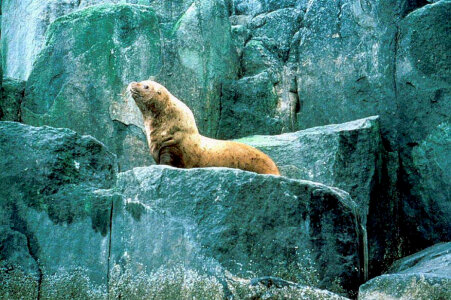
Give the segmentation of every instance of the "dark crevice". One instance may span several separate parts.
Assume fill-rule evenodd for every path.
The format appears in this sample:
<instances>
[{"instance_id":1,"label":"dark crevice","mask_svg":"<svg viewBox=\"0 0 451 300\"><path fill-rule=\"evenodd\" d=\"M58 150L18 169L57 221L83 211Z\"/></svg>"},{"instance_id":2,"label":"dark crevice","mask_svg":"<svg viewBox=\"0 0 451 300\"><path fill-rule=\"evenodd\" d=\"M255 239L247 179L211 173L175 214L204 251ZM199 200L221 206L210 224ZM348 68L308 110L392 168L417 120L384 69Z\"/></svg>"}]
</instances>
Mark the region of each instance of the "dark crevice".
<instances>
[{"instance_id":1,"label":"dark crevice","mask_svg":"<svg viewBox=\"0 0 451 300\"><path fill-rule=\"evenodd\" d=\"M23 123L22 116L22 103L25 97L25 89L21 91L20 96L18 102L17 118L18 122Z\"/></svg>"},{"instance_id":2,"label":"dark crevice","mask_svg":"<svg viewBox=\"0 0 451 300\"><path fill-rule=\"evenodd\" d=\"M215 136L213 137L217 138L219 133L219 128L220 128L223 110L223 85L224 84L220 83L219 90L219 104L218 117L217 126L215 134Z\"/></svg>"},{"instance_id":3,"label":"dark crevice","mask_svg":"<svg viewBox=\"0 0 451 300\"><path fill-rule=\"evenodd\" d=\"M26 237L27 245L27 249L29 254L33 259L36 262L38 275L38 292L37 299L39 300L41 297L41 286L43 277L43 273L41 268L39 264L38 251L39 253L39 247L38 243L36 239L27 227L27 223L20 215L19 208L16 203L13 203L11 209L11 220L14 220L11 229L18 232L22 233Z\"/></svg>"},{"instance_id":4,"label":"dark crevice","mask_svg":"<svg viewBox=\"0 0 451 300\"><path fill-rule=\"evenodd\" d=\"M426 5L431 4L428 0L408 0L404 9L402 16L403 17L407 16L407 15L416 10Z\"/></svg>"},{"instance_id":5,"label":"dark crevice","mask_svg":"<svg viewBox=\"0 0 451 300\"><path fill-rule=\"evenodd\" d=\"M113 219L114 203L114 199L111 203L110 217L109 228L109 233L108 250L107 269L107 280L106 285L107 289L107 293L109 293L110 276L111 264L111 260L112 236Z\"/></svg>"}]
</instances>

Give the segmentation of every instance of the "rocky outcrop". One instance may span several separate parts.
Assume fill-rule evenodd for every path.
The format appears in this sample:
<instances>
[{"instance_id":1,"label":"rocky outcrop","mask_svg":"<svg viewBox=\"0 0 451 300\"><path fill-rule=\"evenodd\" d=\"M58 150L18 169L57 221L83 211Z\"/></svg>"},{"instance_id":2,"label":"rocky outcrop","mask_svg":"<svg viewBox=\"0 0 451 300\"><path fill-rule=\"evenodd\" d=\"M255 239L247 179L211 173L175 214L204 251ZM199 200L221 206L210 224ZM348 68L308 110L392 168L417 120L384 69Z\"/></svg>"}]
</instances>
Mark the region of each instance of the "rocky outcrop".
<instances>
[{"instance_id":1,"label":"rocky outcrop","mask_svg":"<svg viewBox=\"0 0 451 300\"><path fill-rule=\"evenodd\" d=\"M292 68L291 48L298 40L298 32L304 13L295 1L260 1L233 1L231 8L231 15L232 31L237 51L240 56L240 68L237 79L228 82L224 85L221 106L221 116L218 137L225 138L235 138L255 134L275 134L296 130L296 114L300 108L294 72Z\"/></svg>"},{"instance_id":2,"label":"rocky outcrop","mask_svg":"<svg viewBox=\"0 0 451 300\"><path fill-rule=\"evenodd\" d=\"M451 108L449 104L451 99L451 56L448 50L451 40L449 33L451 26L451 1L443 0L410 13L400 24L399 47L397 54L396 81L400 115L400 142L402 169L404 173L402 179L403 187L409 191L403 199L403 211L405 215L405 224L404 231L408 240L412 241L410 248L418 250L440 241L449 241L451 237L451 226L450 222L451 210L449 203L451 192L451 176L449 170L450 166L451 140L451 127L450 122Z\"/></svg>"},{"instance_id":3,"label":"rocky outcrop","mask_svg":"<svg viewBox=\"0 0 451 300\"><path fill-rule=\"evenodd\" d=\"M363 258L368 264L364 269L370 276L379 272L392 263L392 254L398 246L397 236L391 229L399 226L398 212L395 207L397 202L395 182L391 181L397 171L396 165L391 165L390 154L384 151L380 129L379 117L375 116L346 123L317 127L295 132L272 136L252 136L237 140L258 148L269 155L279 167L282 174L288 177L299 179L310 180L339 188L349 192L358 205L359 217L364 227L361 235L365 238L361 242L364 249Z\"/></svg>"},{"instance_id":4,"label":"rocky outcrop","mask_svg":"<svg viewBox=\"0 0 451 300\"><path fill-rule=\"evenodd\" d=\"M28 126L12 122L1 122L0 152L2 173L0 190L2 223L1 259L36 277L45 292L58 274L78 272L92 284L105 291L107 285L119 287L111 280L125 280L122 276L138 276L141 271L148 276L162 268L180 266L217 279L221 282L227 282L226 271L236 276L245 278L270 275L277 276L311 286L315 286L341 292L351 292L359 281L358 227L355 204L346 192L317 183L296 180L229 169L217 168L184 170L161 166L138 168L119 174L117 182L115 156L93 138L79 135L70 130Z\"/></svg>"},{"instance_id":5,"label":"rocky outcrop","mask_svg":"<svg viewBox=\"0 0 451 300\"><path fill-rule=\"evenodd\" d=\"M436 245L398 261L390 268L389 274L374 278L360 287L359 295L359 299L428 299L435 300L451 298L451 242Z\"/></svg>"},{"instance_id":6,"label":"rocky outcrop","mask_svg":"<svg viewBox=\"0 0 451 300\"><path fill-rule=\"evenodd\" d=\"M70 128L82 134L90 134L103 142L118 155L120 169L128 169L134 166L152 163L144 133L138 126L142 126L142 118L133 101L128 101L121 95L128 83L138 78L147 78L157 72L161 66L159 29L156 16L151 8L128 5L102 5L88 8L65 16L52 23L47 33L46 46L40 54L29 77L22 106L22 118L25 123L35 125L47 125Z\"/></svg>"},{"instance_id":7,"label":"rocky outcrop","mask_svg":"<svg viewBox=\"0 0 451 300\"><path fill-rule=\"evenodd\" d=\"M213 270L217 263L237 276L246 277L249 272L258 276L269 275L289 276L297 281L305 279L304 269L317 268L320 287L331 288L331 284L336 278L350 291L350 276L358 281L358 272L355 268L358 263L356 222L351 201L347 194L314 183L294 181L274 176L263 176L238 170L222 169L204 169L180 170L159 166L148 168L137 168L121 175L117 184L124 196L123 208L117 206L118 218L113 218L113 226L118 234L112 236L112 254L114 261L126 254L151 269L172 262L183 262ZM134 247L134 242L147 236L154 236L158 242L146 244L139 248ZM215 263L210 265L205 257L214 259ZM151 232L141 230L148 227Z\"/></svg>"},{"instance_id":8,"label":"rocky outcrop","mask_svg":"<svg viewBox=\"0 0 451 300\"><path fill-rule=\"evenodd\" d=\"M1 258L6 261L41 280L43 276L53 274L59 270L80 267L89 268L88 275L95 282L99 283L106 279L109 222L113 196L98 189L110 188L115 184L117 167L115 155L106 150L105 146L91 137L81 137L71 130L46 127L32 127L13 122L0 122L0 149L1 165L0 196L1 201L0 214L2 218L2 237Z\"/></svg>"}]
</instances>

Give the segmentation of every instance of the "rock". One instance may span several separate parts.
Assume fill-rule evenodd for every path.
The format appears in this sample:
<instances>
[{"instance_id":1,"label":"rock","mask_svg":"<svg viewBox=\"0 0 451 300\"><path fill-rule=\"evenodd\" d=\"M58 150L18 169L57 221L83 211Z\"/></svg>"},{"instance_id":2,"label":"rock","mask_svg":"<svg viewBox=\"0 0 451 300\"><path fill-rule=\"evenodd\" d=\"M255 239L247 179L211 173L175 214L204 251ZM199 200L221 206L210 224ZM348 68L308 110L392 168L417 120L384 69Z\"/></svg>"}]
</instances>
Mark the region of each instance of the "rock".
<instances>
[{"instance_id":1,"label":"rock","mask_svg":"<svg viewBox=\"0 0 451 300\"><path fill-rule=\"evenodd\" d=\"M451 242L440 243L414 254L396 261L387 272L392 273L408 274L413 273L423 273L432 274L448 278L451 278Z\"/></svg>"},{"instance_id":2,"label":"rock","mask_svg":"<svg viewBox=\"0 0 451 300\"><path fill-rule=\"evenodd\" d=\"M45 1L41 0L10 0L2 2L2 50L4 54L4 73L6 77L18 80L26 81L28 78L39 53L45 45L45 34L50 24L58 18L74 11L85 8L92 5L103 3L111 3L126 2L119 0L50 0ZM129 2L138 2L139 0L130 0ZM16 20L23 20L20 23Z\"/></svg>"},{"instance_id":3,"label":"rock","mask_svg":"<svg viewBox=\"0 0 451 300\"><path fill-rule=\"evenodd\" d=\"M388 274L377 277L371 280L360 287L359 294L359 299L429 299L433 300L437 299L449 299L451 295L451 242L436 245L398 261L394 263L390 269Z\"/></svg>"},{"instance_id":4,"label":"rock","mask_svg":"<svg viewBox=\"0 0 451 300\"><path fill-rule=\"evenodd\" d=\"M330 289L334 292L340 285L347 291L353 290L353 284L359 281L358 241L354 205L347 193L311 182L291 180L282 177L266 176L238 170L217 168L184 170L161 166L154 166L146 168L136 168L120 175L117 188L124 196L123 203L114 207L111 256L114 263L123 264L129 259L132 263L129 268L150 270L166 265L181 263L191 268L203 270L217 276L225 269L240 277L271 275ZM150 237L153 242L140 243Z\"/></svg>"},{"instance_id":5,"label":"rock","mask_svg":"<svg viewBox=\"0 0 451 300\"><path fill-rule=\"evenodd\" d=\"M254 278L249 281L241 279L237 280L229 279L228 285L233 295L239 299L309 299L313 300L328 299L338 299L342 300L349 299L331 292L310 287L297 284L277 278L278 277L264 276L266 277Z\"/></svg>"},{"instance_id":6,"label":"rock","mask_svg":"<svg viewBox=\"0 0 451 300\"><path fill-rule=\"evenodd\" d=\"M195 169L187 170L161 166L134 169L119 175L117 183L115 156L96 140L88 136L81 136L70 130L47 127L35 127L13 122L0 122L0 167L3 171L0 175L0 208L2 236L0 250L2 259L38 279L40 294L55 298L77 290L85 298L89 291L101 294L106 291L107 282L116 289L124 286L127 276L135 276L139 282L149 282L158 270L181 266L198 274L209 284L227 286L224 275L225 271L243 277L271 275L343 293L355 290L360 277L356 205L346 192L317 183L223 168Z\"/></svg>"},{"instance_id":7,"label":"rock","mask_svg":"<svg viewBox=\"0 0 451 300\"><path fill-rule=\"evenodd\" d=\"M20 107L24 97L25 87L26 82L9 78L5 78L2 83L1 90L1 96L0 109L1 113L0 118L1 121L21 121L21 109Z\"/></svg>"},{"instance_id":8,"label":"rock","mask_svg":"<svg viewBox=\"0 0 451 300\"><path fill-rule=\"evenodd\" d=\"M200 132L213 138L217 135L221 110L221 96L223 83L234 78L235 79L238 65L238 59L231 36L231 26L229 21L227 8L223 0L197 0L184 2L193 4L176 20L169 24L162 24L164 65L162 70L155 79L167 87L169 91L188 105L193 112Z\"/></svg>"},{"instance_id":9,"label":"rock","mask_svg":"<svg viewBox=\"0 0 451 300\"><path fill-rule=\"evenodd\" d=\"M234 33L235 45L240 56L241 68L238 79L229 81L224 84L221 105L221 116L218 137L223 138L234 138L246 136L252 134L275 134L296 130L296 111L299 107L299 100L293 71L288 61L291 45L297 41L296 33L299 29L303 14L295 5L294 1L235 1L234 14L230 18L235 25L232 29Z\"/></svg>"},{"instance_id":10,"label":"rock","mask_svg":"<svg viewBox=\"0 0 451 300\"><path fill-rule=\"evenodd\" d=\"M104 189L114 187L117 168L115 155L106 150L105 146L89 136L80 136L71 130L46 127L33 127L13 122L0 122L0 170L0 214L2 218L2 230L6 235L1 241L0 256L8 262L19 267L25 272L40 278L64 270L69 272L75 268L86 268L91 280L99 284L106 284L106 276L108 268L108 246L111 210L114 193Z\"/></svg>"},{"instance_id":11,"label":"rock","mask_svg":"<svg viewBox=\"0 0 451 300\"><path fill-rule=\"evenodd\" d=\"M400 24L399 46L397 54L396 77L399 103L401 160L404 173L401 179L403 185L410 191L404 195L403 208L405 222L403 230L406 236L406 240L411 241L410 252L421 249L441 241L449 241L451 237L451 226L450 222L451 210L449 203L451 192L451 174L447 171L450 167L451 139L450 119L451 111L450 103L451 97L451 55L448 50L451 43L449 32L451 28L451 1L440 1L425 6L409 14Z\"/></svg>"},{"instance_id":12,"label":"rock","mask_svg":"<svg viewBox=\"0 0 451 300\"><path fill-rule=\"evenodd\" d=\"M58 19L48 28L46 45L40 54L28 80L22 110L22 118L25 123L33 125L47 125L70 128L82 134L90 134L104 143L118 155L120 169L128 169L134 166L152 164L145 136L139 126L142 126L142 117L133 101L127 101L120 95L128 83L138 78L147 78L158 71L161 66L159 29L156 17L152 9L143 6L123 5L93 6L65 16Z\"/></svg>"},{"instance_id":13,"label":"rock","mask_svg":"<svg viewBox=\"0 0 451 300\"><path fill-rule=\"evenodd\" d=\"M363 247L368 249L364 256L368 255L369 266L365 266L369 275L376 274L392 263L392 258L388 256L397 248L396 236L390 231L398 225L397 212L393 207L396 200L396 191L395 182L390 182L389 170L393 168L389 165L390 159L384 150L380 130L379 117L375 116L341 124L328 125L280 135L270 136L254 136L237 140L258 148L270 156L280 168L282 175L293 178L320 182L326 185L334 186L349 192L358 205L359 217L364 227L363 235L368 235L368 241L362 241Z\"/></svg>"},{"instance_id":14,"label":"rock","mask_svg":"<svg viewBox=\"0 0 451 300\"><path fill-rule=\"evenodd\" d=\"M392 147L396 149L396 130L393 130L393 122L397 119L395 84L393 77L395 70L395 56L398 14L402 9L402 1L378 1L364 2L349 0L334 2L321 0L308 2L300 33L300 42L294 45L297 66L296 77L297 89L301 103L297 119L300 129L335 123L339 123L374 115L380 115L383 133L388 136Z\"/></svg>"}]
</instances>

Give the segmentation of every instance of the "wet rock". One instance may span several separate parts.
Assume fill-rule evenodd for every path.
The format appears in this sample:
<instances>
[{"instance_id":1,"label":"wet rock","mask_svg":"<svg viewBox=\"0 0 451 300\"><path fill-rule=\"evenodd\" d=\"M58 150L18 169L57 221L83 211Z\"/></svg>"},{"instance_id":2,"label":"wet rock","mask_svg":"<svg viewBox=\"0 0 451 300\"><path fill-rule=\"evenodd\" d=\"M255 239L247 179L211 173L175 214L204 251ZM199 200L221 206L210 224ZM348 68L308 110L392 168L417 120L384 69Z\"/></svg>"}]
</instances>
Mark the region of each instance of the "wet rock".
<instances>
[{"instance_id":1,"label":"wet rock","mask_svg":"<svg viewBox=\"0 0 451 300\"><path fill-rule=\"evenodd\" d=\"M160 43L158 22L153 10L147 7L122 4L93 6L60 18L51 25L47 33L46 45L40 54L28 80L22 110L22 118L25 123L33 125L47 125L70 128L82 134L90 134L101 141L117 154L121 169L128 169L134 166L152 163L145 136L139 126L142 126L142 117L135 104L121 95L128 83L139 78L147 78L158 71L160 66Z\"/></svg>"},{"instance_id":2,"label":"wet rock","mask_svg":"<svg viewBox=\"0 0 451 300\"><path fill-rule=\"evenodd\" d=\"M391 166L389 153L385 152L381 137L379 117L376 116L345 123L323 126L285 134L270 136L253 136L237 140L258 148L270 156L276 163L284 176L299 179L310 180L339 188L349 192L358 205L359 217L364 227L363 235L368 237L368 241L362 241L362 247L366 249L362 255L368 259L369 263L365 268L370 275L378 272L382 266L381 261L386 266L392 263L388 255L397 247L396 237L390 230L398 226L397 211L393 207L396 202L396 185L391 180L390 172L397 172L396 166Z\"/></svg>"},{"instance_id":3,"label":"wet rock","mask_svg":"<svg viewBox=\"0 0 451 300\"><path fill-rule=\"evenodd\" d=\"M433 4L425 6L410 13L400 24L399 47L397 54L397 64L396 75L399 106L401 160L404 173L402 179L403 187L410 192L405 194L403 210L405 217L404 231L412 252L441 241L449 241L451 237L451 225L450 221L451 209L449 202L451 191L450 183L451 177L449 170L450 166L451 140L450 116L451 112L450 102L451 98L451 57L448 49L451 44L449 33L451 26L451 1L439 1Z\"/></svg>"},{"instance_id":4,"label":"wet rock","mask_svg":"<svg viewBox=\"0 0 451 300\"><path fill-rule=\"evenodd\" d=\"M250 273L258 276L273 275L310 284L315 283L320 287L333 289L340 285L347 291L353 290L352 284L359 281L358 241L354 205L347 193L311 182L290 180L282 177L265 176L238 170L216 168L184 170L161 166L154 166L146 168L136 168L120 175L118 186L125 199L120 206L116 205L113 218L112 259L118 263L126 261L126 256L130 257L132 270L144 265L147 269L154 269L162 265L183 263L193 268L207 271L216 275L225 269L238 276L247 277ZM137 243L152 236L152 243Z\"/></svg>"},{"instance_id":5,"label":"wet rock","mask_svg":"<svg viewBox=\"0 0 451 300\"><path fill-rule=\"evenodd\" d=\"M431 299L435 300L442 299L447 299L451 297L451 242L439 244L407 257L395 262L390 269L388 274L377 277L371 280L360 287L359 294L359 299Z\"/></svg>"},{"instance_id":6,"label":"wet rock","mask_svg":"<svg viewBox=\"0 0 451 300\"><path fill-rule=\"evenodd\" d=\"M1 95L0 110L1 111L0 118L1 121L21 121L21 104L24 98L25 86L26 82L9 78L5 78L2 83L0 97Z\"/></svg>"},{"instance_id":7,"label":"wet rock","mask_svg":"<svg viewBox=\"0 0 451 300\"><path fill-rule=\"evenodd\" d=\"M108 236L112 203L115 194L111 192L104 192L101 188L111 188L115 183L117 167L115 156L96 140L88 136L80 136L71 130L46 127L34 127L12 122L0 122L0 167L2 171L0 175L0 214L2 218L2 230L5 234L1 241L1 257L8 263L19 267L25 272L39 278L44 275L50 275L62 270L70 271L77 267L89 268L89 274L92 280L98 283L106 283L108 252Z\"/></svg>"}]
</instances>

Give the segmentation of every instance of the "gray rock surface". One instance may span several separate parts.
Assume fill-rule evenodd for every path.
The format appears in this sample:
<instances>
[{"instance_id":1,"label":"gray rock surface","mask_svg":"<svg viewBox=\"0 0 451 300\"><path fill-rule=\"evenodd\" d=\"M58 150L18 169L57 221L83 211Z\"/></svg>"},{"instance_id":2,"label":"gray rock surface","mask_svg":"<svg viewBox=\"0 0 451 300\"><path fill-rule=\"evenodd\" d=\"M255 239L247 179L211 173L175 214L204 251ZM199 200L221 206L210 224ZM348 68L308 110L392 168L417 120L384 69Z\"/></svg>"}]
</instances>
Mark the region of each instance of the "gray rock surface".
<instances>
[{"instance_id":1,"label":"gray rock surface","mask_svg":"<svg viewBox=\"0 0 451 300\"><path fill-rule=\"evenodd\" d=\"M25 123L33 125L47 125L70 128L82 134L90 134L104 143L117 155L121 169L128 169L138 165L152 164L145 136L139 126L142 126L142 117L133 101L128 101L121 95L128 83L138 78L145 78L156 73L161 66L159 29L156 16L152 9L142 6L125 5L107 5L93 6L65 16L52 23L47 32L46 46L40 54L34 66L33 71L28 80L22 110L22 118Z\"/></svg>"},{"instance_id":2,"label":"gray rock surface","mask_svg":"<svg viewBox=\"0 0 451 300\"><path fill-rule=\"evenodd\" d=\"M106 150L105 146L91 137L78 135L71 130L46 127L33 127L13 122L0 122L0 169L0 210L2 231L1 258L39 278L46 274L50 275L62 270L70 271L77 267L85 268L93 282L105 284L108 267L108 233L113 194L98 189L110 188L115 184L117 167L115 155Z\"/></svg>"},{"instance_id":3,"label":"gray rock surface","mask_svg":"<svg viewBox=\"0 0 451 300\"><path fill-rule=\"evenodd\" d=\"M199 129L202 134L212 137L217 135L221 110L221 102L222 88L225 82L235 77L238 64L238 58L233 45L227 8L223 0L192 0L188 1L180 1L178 5L165 4L170 7L158 7L157 14L160 10L160 26L162 34L162 40L163 66L161 72L156 76L156 80L166 86L170 92L187 104L193 112ZM165 17L170 11L172 14L170 19ZM159 1L155 1L150 4L154 7ZM186 10L181 11L185 6Z\"/></svg>"},{"instance_id":4,"label":"gray rock surface","mask_svg":"<svg viewBox=\"0 0 451 300\"><path fill-rule=\"evenodd\" d=\"M379 117L376 116L345 123L312 128L295 132L272 136L252 136L237 140L253 146L266 153L276 162L282 174L288 177L299 179L310 180L339 188L349 192L358 205L359 217L364 227L362 235L369 237L362 241L363 254L369 264L366 269L370 276L391 264L389 256L398 246L399 242L391 230L399 225L397 215L398 211L392 208L397 198L395 183L390 181L389 171L397 173L396 167L391 167L389 154L384 151L380 130ZM379 262L384 261L385 266Z\"/></svg>"},{"instance_id":5,"label":"gray rock surface","mask_svg":"<svg viewBox=\"0 0 451 300\"><path fill-rule=\"evenodd\" d=\"M183 170L162 166L139 168L120 174L116 184L116 157L96 140L88 136L80 136L71 130L46 127L33 127L13 122L0 122L0 166L3 171L0 175L0 209L2 234L0 258L39 278L41 292L52 293L51 285L71 276L63 274L82 274L74 282L89 282L105 291L108 280L111 286L122 286L125 274L147 277L161 269L180 266L225 281L225 271L244 278L272 275L339 292L356 290L359 279L358 227L355 204L346 192L317 183L221 168ZM121 276L115 276L117 267ZM71 288L64 284L61 288Z\"/></svg>"},{"instance_id":6,"label":"gray rock surface","mask_svg":"<svg viewBox=\"0 0 451 300\"><path fill-rule=\"evenodd\" d=\"M180 263L217 272L219 266L241 277L269 275L288 276L299 281L306 280L305 269L317 270L319 287L333 289L333 282L340 284L347 290L352 290L353 283L359 280L358 244L353 203L348 194L342 191L311 182L290 180L282 177L268 176L237 170L216 168L183 170L160 166L137 168L120 175L117 187L125 197L122 206L115 205L111 253L113 261L120 261L124 255L152 270L162 264ZM137 243L149 236L155 237L155 243Z\"/></svg>"},{"instance_id":7,"label":"gray rock surface","mask_svg":"<svg viewBox=\"0 0 451 300\"><path fill-rule=\"evenodd\" d=\"M0 107L0 121L21 121L21 104L24 98L25 86L26 82L20 80L16 80L7 78L2 81L0 100L1 98Z\"/></svg>"},{"instance_id":8,"label":"gray rock surface","mask_svg":"<svg viewBox=\"0 0 451 300\"><path fill-rule=\"evenodd\" d=\"M394 263L390 269L388 274L377 277L371 280L360 287L359 295L358 299L429 299L433 300L448 299L451 297L451 243L448 242L435 245L420 252L404 258Z\"/></svg>"},{"instance_id":9,"label":"gray rock surface","mask_svg":"<svg viewBox=\"0 0 451 300\"><path fill-rule=\"evenodd\" d=\"M400 115L400 137L401 159L404 175L402 179L406 189L411 192L404 197L405 230L408 240L414 241L412 248L420 249L440 241L449 241L451 237L451 174L450 170L451 142L451 55L448 49L451 47L451 38L449 32L451 28L451 1L444 0L433 4L425 6L409 14L400 24L399 47L397 54L396 80Z\"/></svg>"}]
</instances>

